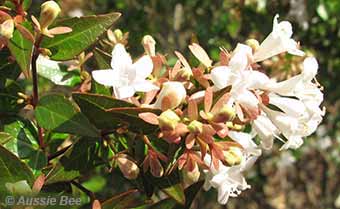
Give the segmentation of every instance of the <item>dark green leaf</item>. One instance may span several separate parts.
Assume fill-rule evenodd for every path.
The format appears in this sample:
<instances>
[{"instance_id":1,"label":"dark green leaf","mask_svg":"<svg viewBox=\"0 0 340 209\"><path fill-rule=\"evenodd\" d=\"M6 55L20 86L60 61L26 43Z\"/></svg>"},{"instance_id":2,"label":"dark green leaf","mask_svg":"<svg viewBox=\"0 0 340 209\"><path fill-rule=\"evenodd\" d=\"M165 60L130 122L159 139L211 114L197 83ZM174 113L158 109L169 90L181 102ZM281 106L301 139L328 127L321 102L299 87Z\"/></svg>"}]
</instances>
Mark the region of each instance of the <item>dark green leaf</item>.
<instances>
[{"instance_id":1,"label":"dark green leaf","mask_svg":"<svg viewBox=\"0 0 340 209\"><path fill-rule=\"evenodd\" d=\"M134 105L130 103L121 100L113 99L112 97L108 96L99 95L91 94L78 93L74 93L72 96L83 112L96 127L102 129L113 129L118 128L121 122L114 117L113 117L108 113L105 112L105 109L108 109L116 107L134 107Z\"/></svg>"},{"instance_id":2,"label":"dark green leaf","mask_svg":"<svg viewBox=\"0 0 340 209\"><path fill-rule=\"evenodd\" d=\"M32 53L33 49L33 43L23 37L21 33L17 30L13 33L13 37L10 41L8 47L10 50L12 55L14 56L22 71L26 71L30 70L30 66ZM22 25L28 29L28 30L32 31L32 27L30 23L26 22L25 21Z\"/></svg>"},{"instance_id":3,"label":"dark green leaf","mask_svg":"<svg viewBox=\"0 0 340 209\"><path fill-rule=\"evenodd\" d=\"M64 97L60 95L48 95L41 98L37 107L35 111L36 118L40 126L46 129L55 131L56 132L76 134L83 136L95 137L99 137L99 132L88 120L72 103Z\"/></svg>"},{"instance_id":4,"label":"dark green leaf","mask_svg":"<svg viewBox=\"0 0 340 209\"><path fill-rule=\"evenodd\" d=\"M157 109L146 108L134 107L125 107L121 108L112 108L108 110L105 111L110 114L111 117L117 119L115 120L119 121L130 130L137 133L149 134L153 133L158 130L156 129L159 127L145 122L144 120L140 119L138 115L141 113L147 112L151 112L156 114L159 115L161 111Z\"/></svg>"},{"instance_id":5,"label":"dark green leaf","mask_svg":"<svg viewBox=\"0 0 340 209\"><path fill-rule=\"evenodd\" d=\"M4 197L7 193L5 185L7 183L14 183L18 181L25 180L31 185L32 185L33 181L33 175L30 169L13 154L2 146L0 146L0 169L1 173L0 184L0 199L4 198Z\"/></svg>"},{"instance_id":6,"label":"dark green leaf","mask_svg":"<svg viewBox=\"0 0 340 209\"><path fill-rule=\"evenodd\" d=\"M121 13L112 13L108 14L95 16L78 17L64 20L58 23L58 26L66 26L72 28L72 32L70 33L55 36L54 38L45 38L42 44L42 47L47 48L51 50L53 54L51 58L55 60L68 60L73 58L78 55L86 49L96 41L99 36L103 34L106 30L110 28L113 24L119 17Z\"/></svg>"},{"instance_id":7,"label":"dark green leaf","mask_svg":"<svg viewBox=\"0 0 340 209\"><path fill-rule=\"evenodd\" d=\"M110 54L108 54L105 52L97 48L96 48L94 52L94 56L98 66L101 69L110 69L112 68L110 63L112 58Z\"/></svg>"}]
</instances>

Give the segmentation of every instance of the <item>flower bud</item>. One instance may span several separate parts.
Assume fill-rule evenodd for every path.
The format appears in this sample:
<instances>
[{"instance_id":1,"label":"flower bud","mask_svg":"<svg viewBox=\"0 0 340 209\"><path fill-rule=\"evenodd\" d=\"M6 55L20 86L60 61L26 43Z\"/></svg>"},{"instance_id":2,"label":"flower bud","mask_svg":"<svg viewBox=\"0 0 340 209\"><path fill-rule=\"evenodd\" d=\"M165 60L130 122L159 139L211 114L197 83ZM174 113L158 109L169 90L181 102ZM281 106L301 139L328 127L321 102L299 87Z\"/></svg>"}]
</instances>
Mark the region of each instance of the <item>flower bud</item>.
<instances>
[{"instance_id":1,"label":"flower bud","mask_svg":"<svg viewBox=\"0 0 340 209\"><path fill-rule=\"evenodd\" d=\"M190 185L197 182L198 181L200 176L200 172L198 167L197 164L196 164L194 169L192 171L188 171L184 169L183 172L183 181L184 181L186 185Z\"/></svg>"},{"instance_id":2,"label":"flower bud","mask_svg":"<svg viewBox=\"0 0 340 209\"><path fill-rule=\"evenodd\" d=\"M124 177L130 180L136 179L138 177L140 170L138 166L132 161L127 158L125 157L127 156L119 156L117 159L117 163L122 173L123 173Z\"/></svg>"},{"instance_id":3,"label":"flower bud","mask_svg":"<svg viewBox=\"0 0 340 209\"><path fill-rule=\"evenodd\" d=\"M233 130L239 131L243 129L244 127L244 126L239 124L235 124L232 122L227 122L226 124L228 128L232 129Z\"/></svg>"},{"instance_id":4,"label":"flower bud","mask_svg":"<svg viewBox=\"0 0 340 209\"><path fill-rule=\"evenodd\" d=\"M14 183L6 183L5 186L9 192L10 192L15 195L30 195L32 193L32 189L31 188L27 182L26 180L22 180Z\"/></svg>"},{"instance_id":5,"label":"flower bud","mask_svg":"<svg viewBox=\"0 0 340 209\"><path fill-rule=\"evenodd\" d=\"M242 150L240 148L236 147L232 147L225 151L223 152L225 157L225 161L231 166L240 164L242 160L243 156Z\"/></svg>"},{"instance_id":6,"label":"flower bud","mask_svg":"<svg viewBox=\"0 0 340 209\"><path fill-rule=\"evenodd\" d=\"M178 124L178 123L180 120L179 116L173 111L169 109L164 112L158 117L159 127L163 130L174 130Z\"/></svg>"},{"instance_id":7,"label":"flower bud","mask_svg":"<svg viewBox=\"0 0 340 209\"><path fill-rule=\"evenodd\" d=\"M170 82L165 82L154 105L155 108L163 109L162 107L166 106L167 109L173 109L177 107L182 103L183 103L186 97L186 91L182 83L180 82L172 81L168 81ZM164 103L170 103L168 104L163 105L165 104Z\"/></svg>"},{"instance_id":8,"label":"flower bud","mask_svg":"<svg viewBox=\"0 0 340 209\"><path fill-rule=\"evenodd\" d=\"M196 120L192 121L188 126L188 130L189 128L190 132L197 133L202 133L203 129L203 124L200 122Z\"/></svg>"},{"instance_id":9,"label":"flower bud","mask_svg":"<svg viewBox=\"0 0 340 209\"><path fill-rule=\"evenodd\" d=\"M223 105L223 106L219 112L213 116L212 120L217 123L231 121L235 118L236 114L234 108L233 108L228 105Z\"/></svg>"},{"instance_id":10,"label":"flower bud","mask_svg":"<svg viewBox=\"0 0 340 209\"><path fill-rule=\"evenodd\" d=\"M149 35L145 35L142 40L142 44L146 53L150 56L154 56L156 55L155 48L156 42L153 38L153 37Z\"/></svg>"},{"instance_id":11,"label":"flower bud","mask_svg":"<svg viewBox=\"0 0 340 209\"><path fill-rule=\"evenodd\" d=\"M8 39L11 39L13 37L14 27L14 23L13 19L9 19L5 21L0 25L0 36L2 36Z\"/></svg>"},{"instance_id":12,"label":"flower bud","mask_svg":"<svg viewBox=\"0 0 340 209\"><path fill-rule=\"evenodd\" d=\"M255 39L249 39L246 41L246 45L247 45L251 47L254 53L257 49L258 49L260 45L258 41Z\"/></svg>"},{"instance_id":13,"label":"flower bud","mask_svg":"<svg viewBox=\"0 0 340 209\"><path fill-rule=\"evenodd\" d=\"M54 1L47 1L41 5L40 21L40 25L42 32L42 33L46 33L48 29L48 28L55 20L61 11L61 10L58 4Z\"/></svg>"}]
</instances>

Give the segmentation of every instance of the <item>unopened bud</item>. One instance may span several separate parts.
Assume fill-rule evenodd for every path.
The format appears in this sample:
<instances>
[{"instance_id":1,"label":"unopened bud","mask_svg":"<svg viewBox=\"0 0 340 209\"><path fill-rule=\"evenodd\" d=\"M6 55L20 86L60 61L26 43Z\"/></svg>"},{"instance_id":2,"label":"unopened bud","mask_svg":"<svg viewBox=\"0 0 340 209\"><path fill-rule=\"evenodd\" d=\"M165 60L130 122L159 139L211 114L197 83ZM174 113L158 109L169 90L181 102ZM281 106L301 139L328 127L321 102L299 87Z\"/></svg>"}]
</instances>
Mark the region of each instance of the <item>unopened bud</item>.
<instances>
[{"instance_id":1,"label":"unopened bud","mask_svg":"<svg viewBox=\"0 0 340 209\"><path fill-rule=\"evenodd\" d=\"M13 37L14 27L14 23L13 19L9 19L5 21L0 25L0 36L2 36L8 39L11 39Z\"/></svg>"},{"instance_id":2,"label":"unopened bud","mask_svg":"<svg viewBox=\"0 0 340 209\"><path fill-rule=\"evenodd\" d=\"M82 80L86 80L86 79L90 78L90 74L86 71L81 71L80 75Z\"/></svg>"},{"instance_id":3,"label":"unopened bud","mask_svg":"<svg viewBox=\"0 0 340 209\"><path fill-rule=\"evenodd\" d=\"M40 51L40 53L44 56L48 56L48 57L52 55L52 53L49 49L45 48L41 48Z\"/></svg>"},{"instance_id":4,"label":"unopened bud","mask_svg":"<svg viewBox=\"0 0 340 209\"><path fill-rule=\"evenodd\" d=\"M252 48L253 52L254 52L258 49L260 45L258 41L255 39L248 39L246 42L246 44Z\"/></svg>"},{"instance_id":5,"label":"unopened bud","mask_svg":"<svg viewBox=\"0 0 340 209\"><path fill-rule=\"evenodd\" d=\"M240 148L236 147L230 147L228 151L224 151L225 161L231 166L240 164L242 160L243 156L242 150Z\"/></svg>"},{"instance_id":6,"label":"unopened bud","mask_svg":"<svg viewBox=\"0 0 340 209\"><path fill-rule=\"evenodd\" d=\"M17 102L17 104L22 104L26 101L23 99L18 99Z\"/></svg>"},{"instance_id":7,"label":"unopened bud","mask_svg":"<svg viewBox=\"0 0 340 209\"><path fill-rule=\"evenodd\" d=\"M41 5L40 21L40 25L42 32L42 33L46 33L48 31L48 27L53 23L59 14L60 14L61 10L58 4L54 1L47 1Z\"/></svg>"},{"instance_id":8,"label":"unopened bud","mask_svg":"<svg viewBox=\"0 0 340 209\"><path fill-rule=\"evenodd\" d=\"M145 35L142 40L142 44L146 53L150 56L154 56L156 55L155 48L156 42L153 37L149 35Z\"/></svg>"},{"instance_id":9,"label":"unopened bud","mask_svg":"<svg viewBox=\"0 0 340 209\"><path fill-rule=\"evenodd\" d=\"M163 130L174 130L178 124L178 123L180 120L179 116L173 111L169 109L164 112L158 117L159 127Z\"/></svg>"},{"instance_id":10,"label":"unopened bud","mask_svg":"<svg viewBox=\"0 0 340 209\"><path fill-rule=\"evenodd\" d=\"M198 167L197 164L196 164L194 169L191 171L183 170L183 182L184 180L185 184L190 185L197 182L198 181L200 176L200 172Z\"/></svg>"},{"instance_id":11,"label":"unopened bud","mask_svg":"<svg viewBox=\"0 0 340 209\"><path fill-rule=\"evenodd\" d=\"M231 121L235 118L236 114L235 109L231 107L228 105L223 105L223 106L219 112L213 116L212 120L217 123Z\"/></svg>"},{"instance_id":12,"label":"unopened bud","mask_svg":"<svg viewBox=\"0 0 340 209\"><path fill-rule=\"evenodd\" d=\"M21 92L18 92L17 95L22 98L26 100L29 98L27 95Z\"/></svg>"},{"instance_id":13,"label":"unopened bud","mask_svg":"<svg viewBox=\"0 0 340 209\"><path fill-rule=\"evenodd\" d=\"M171 82L167 82L163 83L163 86L160 92L156 102L154 103L155 108L164 109L161 107L163 107L165 102L162 100L166 99L165 101L169 103L165 105L168 109L173 109L177 107L182 103L185 101L186 95L186 91L182 83L174 81L169 81Z\"/></svg>"},{"instance_id":14,"label":"unopened bud","mask_svg":"<svg viewBox=\"0 0 340 209\"><path fill-rule=\"evenodd\" d=\"M192 121L188 126L188 130L189 128L190 132L197 133L202 133L203 129L203 124L200 122L196 120Z\"/></svg>"},{"instance_id":15,"label":"unopened bud","mask_svg":"<svg viewBox=\"0 0 340 209\"><path fill-rule=\"evenodd\" d=\"M138 177L140 170L138 166L132 161L126 158L126 156L121 156L117 158L117 163L122 173L123 173L124 177L130 180L136 179Z\"/></svg>"}]
</instances>

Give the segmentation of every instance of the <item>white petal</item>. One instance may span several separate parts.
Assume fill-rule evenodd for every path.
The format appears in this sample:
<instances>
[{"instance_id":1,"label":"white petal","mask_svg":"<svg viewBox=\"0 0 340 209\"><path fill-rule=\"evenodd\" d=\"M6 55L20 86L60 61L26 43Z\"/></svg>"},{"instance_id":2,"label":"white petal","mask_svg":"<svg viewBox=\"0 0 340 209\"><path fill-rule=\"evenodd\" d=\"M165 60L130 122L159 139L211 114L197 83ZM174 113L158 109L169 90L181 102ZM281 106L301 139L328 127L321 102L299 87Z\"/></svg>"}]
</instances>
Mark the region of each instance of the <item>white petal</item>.
<instances>
[{"instance_id":1,"label":"white petal","mask_svg":"<svg viewBox=\"0 0 340 209\"><path fill-rule=\"evenodd\" d=\"M220 67L215 67L211 72L211 79L214 84L218 89L222 89L232 84L231 81L232 76L231 69L225 66L218 66Z\"/></svg>"},{"instance_id":2,"label":"white petal","mask_svg":"<svg viewBox=\"0 0 340 209\"><path fill-rule=\"evenodd\" d=\"M317 60L313 57L309 57L305 59L303 63L303 72L304 80L309 81L310 81L316 76L318 69L318 64Z\"/></svg>"},{"instance_id":3,"label":"white petal","mask_svg":"<svg viewBox=\"0 0 340 209\"><path fill-rule=\"evenodd\" d=\"M306 109L304 103L299 100L290 98L282 97L271 94L269 96L269 103L275 105L289 115L295 117L300 117L306 114Z\"/></svg>"},{"instance_id":4,"label":"white petal","mask_svg":"<svg viewBox=\"0 0 340 209\"><path fill-rule=\"evenodd\" d=\"M112 54L111 67L116 70L120 71L124 71L129 67L132 65L132 60L130 56L127 52L125 48L122 44L116 44L112 52Z\"/></svg>"},{"instance_id":5,"label":"white petal","mask_svg":"<svg viewBox=\"0 0 340 209\"><path fill-rule=\"evenodd\" d=\"M223 205L225 205L227 202L229 198L230 190L229 192L230 188L227 186L229 185L225 185L218 187L218 202Z\"/></svg>"},{"instance_id":6,"label":"white petal","mask_svg":"<svg viewBox=\"0 0 340 209\"><path fill-rule=\"evenodd\" d=\"M139 79L144 79L148 77L152 72L153 68L153 63L150 57L150 56L145 55L142 57L137 61L133 64L133 68L135 69L136 73L136 78Z\"/></svg>"},{"instance_id":7,"label":"white petal","mask_svg":"<svg viewBox=\"0 0 340 209\"><path fill-rule=\"evenodd\" d=\"M133 85L134 89L138 92L147 92L155 90L158 90L159 88L159 87L151 83L153 82L146 80L142 81L139 81L135 83L133 83Z\"/></svg>"},{"instance_id":8,"label":"white petal","mask_svg":"<svg viewBox=\"0 0 340 209\"><path fill-rule=\"evenodd\" d=\"M269 120L269 118L263 115L259 115L255 121L254 119L252 126L260 138L261 140L261 144L264 149L271 149L273 144L274 137L277 133L278 131L274 124Z\"/></svg>"},{"instance_id":9,"label":"white petal","mask_svg":"<svg viewBox=\"0 0 340 209\"><path fill-rule=\"evenodd\" d=\"M229 67L235 72L245 70L249 63L248 61L248 57L252 54L252 50L249 46L242 44L238 44L234 51L232 56L229 62Z\"/></svg>"},{"instance_id":10,"label":"white petal","mask_svg":"<svg viewBox=\"0 0 340 209\"><path fill-rule=\"evenodd\" d=\"M133 86L122 86L124 87L114 88L114 92L115 96L119 99L122 99L132 97L135 93L135 88L134 90Z\"/></svg>"},{"instance_id":11,"label":"white petal","mask_svg":"<svg viewBox=\"0 0 340 209\"><path fill-rule=\"evenodd\" d=\"M92 75L94 80L99 83L106 86L116 86L117 82L117 79L119 76L115 70L94 70L96 71L92 71Z\"/></svg>"}]
</instances>

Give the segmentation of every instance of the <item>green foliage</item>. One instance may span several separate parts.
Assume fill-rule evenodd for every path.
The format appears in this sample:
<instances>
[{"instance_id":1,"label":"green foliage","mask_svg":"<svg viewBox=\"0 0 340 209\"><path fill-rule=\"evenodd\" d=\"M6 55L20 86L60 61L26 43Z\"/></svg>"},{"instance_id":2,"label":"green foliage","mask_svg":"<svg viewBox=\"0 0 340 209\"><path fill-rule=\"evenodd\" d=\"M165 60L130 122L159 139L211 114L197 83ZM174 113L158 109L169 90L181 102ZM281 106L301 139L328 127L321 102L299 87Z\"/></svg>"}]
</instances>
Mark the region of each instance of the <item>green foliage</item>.
<instances>
[{"instance_id":1,"label":"green foliage","mask_svg":"<svg viewBox=\"0 0 340 209\"><path fill-rule=\"evenodd\" d=\"M97 137L99 136L99 132L87 119L76 107L73 103L60 95L48 95L41 98L37 107L35 111L36 118L40 126L48 130L52 130L57 132L66 133L77 134L82 136Z\"/></svg>"},{"instance_id":2,"label":"green foliage","mask_svg":"<svg viewBox=\"0 0 340 209\"><path fill-rule=\"evenodd\" d=\"M47 38L43 41L42 46L51 50L52 54L51 58L55 60L68 60L73 58L78 55L94 43L100 35L101 35L114 24L115 21L119 18L120 14L118 13L111 13L104 15L92 16L77 18L67 19L58 23L59 26L66 26L72 28L72 32L60 35L53 38Z\"/></svg>"}]
</instances>

